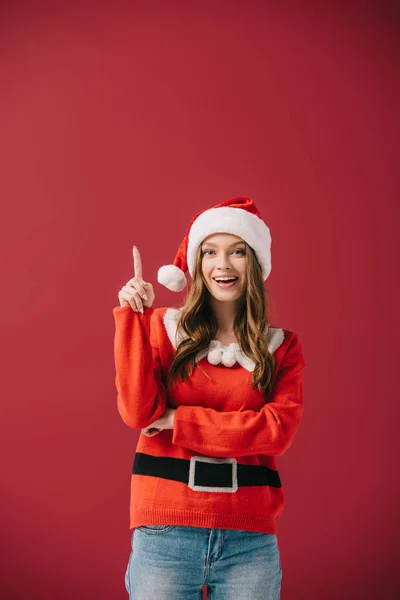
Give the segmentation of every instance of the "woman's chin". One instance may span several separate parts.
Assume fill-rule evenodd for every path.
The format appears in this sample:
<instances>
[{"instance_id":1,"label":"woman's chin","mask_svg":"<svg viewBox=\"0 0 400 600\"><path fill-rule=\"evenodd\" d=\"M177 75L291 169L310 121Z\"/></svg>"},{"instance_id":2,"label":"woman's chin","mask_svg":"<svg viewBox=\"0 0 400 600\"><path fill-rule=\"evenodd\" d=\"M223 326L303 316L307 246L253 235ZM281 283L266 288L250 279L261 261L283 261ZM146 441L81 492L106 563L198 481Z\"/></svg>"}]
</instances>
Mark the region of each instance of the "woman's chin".
<instances>
[{"instance_id":1,"label":"woman's chin","mask_svg":"<svg viewBox=\"0 0 400 600\"><path fill-rule=\"evenodd\" d=\"M219 301L233 301L238 300L242 297L243 293L243 291L239 289L233 290L232 291L228 289L224 291L225 290L219 290L211 289L213 290L209 291L212 297Z\"/></svg>"}]
</instances>

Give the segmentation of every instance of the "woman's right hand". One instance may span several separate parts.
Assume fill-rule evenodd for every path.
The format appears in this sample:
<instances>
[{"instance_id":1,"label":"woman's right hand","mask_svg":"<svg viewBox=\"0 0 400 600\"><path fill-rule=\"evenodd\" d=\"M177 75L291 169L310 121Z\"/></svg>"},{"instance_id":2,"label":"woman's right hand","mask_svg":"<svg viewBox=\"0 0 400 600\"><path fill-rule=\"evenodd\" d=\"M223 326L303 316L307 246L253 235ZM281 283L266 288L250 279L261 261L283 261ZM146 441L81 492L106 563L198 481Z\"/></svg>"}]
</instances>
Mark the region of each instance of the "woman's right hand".
<instances>
[{"instance_id":1,"label":"woman's right hand","mask_svg":"<svg viewBox=\"0 0 400 600\"><path fill-rule=\"evenodd\" d=\"M143 307L151 307L154 301L155 296L152 284L144 281L142 275L142 264L139 250L133 245L134 273L134 277L127 282L127 284L122 287L118 294L119 301L121 307L126 306L129 304L135 312L139 311L143 313Z\"/></svg>"}]
</instances>

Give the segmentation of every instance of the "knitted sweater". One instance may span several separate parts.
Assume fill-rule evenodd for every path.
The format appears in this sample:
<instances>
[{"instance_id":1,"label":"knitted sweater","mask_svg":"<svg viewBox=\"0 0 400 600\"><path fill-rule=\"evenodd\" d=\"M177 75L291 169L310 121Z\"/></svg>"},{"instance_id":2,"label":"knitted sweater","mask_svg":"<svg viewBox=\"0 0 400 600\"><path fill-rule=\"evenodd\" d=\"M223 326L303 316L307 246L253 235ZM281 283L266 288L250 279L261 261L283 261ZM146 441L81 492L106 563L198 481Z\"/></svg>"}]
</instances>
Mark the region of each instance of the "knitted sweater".
<instances>
[{"instance_id":1,"label":"knitted sweater","mask_svg":"<svg viewBox=\"0 0 400 600\"><path fill-rule=\"evenodd\" d=\"M179 377L170 394L166 392L166 374L183 333L177 330L178 308L144 308L144 315L128 306L114 308L115 330L114 349L118 411L123 421L133 429L145 428L162 416L167 406L176 409L173 429L163 430L152 438L141 433L137 444L131 478L130 529L143 525L166 524L214 528L240 529L264 533L276 533L276 522L283 509L284 497L275 457L282 455L291 445L302 418L303 408L303 372L305 362L299 338L294 332L270 326L266 330L268 349L274 356L276 365L271 392L265 395L251 386L254 363L242 353L238 344L222 347L221 352L229 350L237 361L231 366L209 363L207 350L197 356L197 363L191 376L183 383ZM211 341L210 349L221 344Z\"/></svg>"}]
</instances>

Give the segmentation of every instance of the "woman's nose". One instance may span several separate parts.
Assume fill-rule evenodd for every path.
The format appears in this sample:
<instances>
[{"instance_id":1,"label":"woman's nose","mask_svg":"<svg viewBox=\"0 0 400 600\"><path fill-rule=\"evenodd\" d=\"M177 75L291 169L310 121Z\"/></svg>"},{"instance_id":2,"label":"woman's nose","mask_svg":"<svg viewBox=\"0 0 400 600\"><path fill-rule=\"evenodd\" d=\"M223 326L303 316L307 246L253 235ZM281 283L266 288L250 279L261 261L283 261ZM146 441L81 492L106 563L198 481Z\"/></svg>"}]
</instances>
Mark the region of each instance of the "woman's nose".
<instances>
[{"instance_id":1,"label":"woman's nose","mask_svg":"<svg viewBox=\"0 0 400 600\"><path fill-rule=\"evenodd\" d=\"M229 270L231 267L230 260L229 256L221 255L223 256L220 256L217 262L218 264L218 268L222 269L220 270L225 270L225 269Z\"/></svg>"}]
</instances>

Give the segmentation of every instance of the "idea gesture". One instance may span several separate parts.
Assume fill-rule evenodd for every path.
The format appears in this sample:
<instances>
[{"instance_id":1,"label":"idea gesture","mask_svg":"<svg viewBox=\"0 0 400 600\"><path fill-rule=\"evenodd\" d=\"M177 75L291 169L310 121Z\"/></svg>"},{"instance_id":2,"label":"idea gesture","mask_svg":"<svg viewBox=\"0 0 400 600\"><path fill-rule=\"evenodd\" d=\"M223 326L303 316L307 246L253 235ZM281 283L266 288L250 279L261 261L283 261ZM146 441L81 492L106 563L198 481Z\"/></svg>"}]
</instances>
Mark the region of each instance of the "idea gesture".
<instances>
[{"instance_id":1,"label":"idea gesture","mask_svg":"<svg viewBox=\"0 0 400 600\"><path fill-rule=\"evenodd\" d=\"M135 312L144 312L144 307L150 308L154 301L155 296L152 284L144 281L142 274L142 264L140 254L137 247L133 245L134 277L127 282L121 289L118 294L119 301L121 307L126 306L129 304Z\"/></svg>"}]
</instances>

